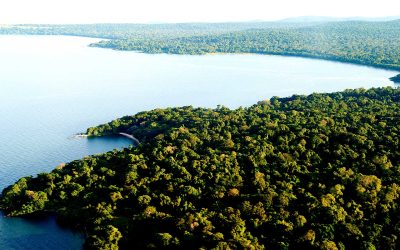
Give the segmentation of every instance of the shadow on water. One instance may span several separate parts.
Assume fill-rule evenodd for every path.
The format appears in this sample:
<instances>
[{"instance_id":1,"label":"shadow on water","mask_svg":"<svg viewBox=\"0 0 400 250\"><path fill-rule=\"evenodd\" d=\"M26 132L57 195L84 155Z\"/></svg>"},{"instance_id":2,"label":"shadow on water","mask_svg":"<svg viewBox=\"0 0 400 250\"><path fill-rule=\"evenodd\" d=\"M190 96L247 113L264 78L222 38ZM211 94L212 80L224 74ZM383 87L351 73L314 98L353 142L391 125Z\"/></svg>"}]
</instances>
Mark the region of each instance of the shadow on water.
<instances>
[{"instance_id":1,"label":"shadow on water","mask_svg":"<svg viewBox=\"0 0 400 250\"><path fill-rule=\"evenodd\" d=\"M84 241L84 234L76 230L66 221L52 213L42 213L28 216L18 217L6 217L4 213L0 211L0 250L7 250L25 249L36 250L70 250L82 249ZM119 135L113 136L79 138L74 144L82 146L84 154L90 155L103 153L117 148L118 149L130 147L133 143L131 139ZM80 158L85 157L83 155L75 158Z\"/></svg>"},{"instance_id":2,"label":"shadow on water","mask_svg":"<svg viewBox=\"0 0 400 250\"><path fill-rule=\"evenodd\" d=\"M64 226L57 222L56 216L53 214L44 214L32 216L28 216L21 218L17 217L17 218L4 217L4 213L0 212L0 216L3 217L0 221L0 245L2 250L20 249L45 250L49 249L60 250L74 250L82 248L84 240L84 234L74 231L69 227Z\"/></svg>"}]
</instances>

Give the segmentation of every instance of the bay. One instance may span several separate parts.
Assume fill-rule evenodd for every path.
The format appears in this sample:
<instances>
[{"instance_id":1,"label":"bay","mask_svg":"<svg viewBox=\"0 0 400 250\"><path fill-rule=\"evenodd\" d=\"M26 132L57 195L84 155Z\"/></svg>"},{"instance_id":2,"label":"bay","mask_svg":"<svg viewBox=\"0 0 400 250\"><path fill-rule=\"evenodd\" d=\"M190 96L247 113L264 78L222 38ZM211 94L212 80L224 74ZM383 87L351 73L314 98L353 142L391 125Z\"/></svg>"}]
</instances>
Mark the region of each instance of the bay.
<instances>
[{"instance_id":1,"label":"bay","mask_svg":"<svg viewBox=\"0 0 400 250\"><path fill-rule=\"evenodd\" d=\"M51 170L59 164L116 148L127 147L132 143L127 139L121 137L103 138L73 138L74 134L85 131L87 127L94 126L125 115L131 115L144 110L174 106L185 106L189 105L214 108L219 104L232 108L250 105L273 96L288 96L294 94L309 94L315 92L330 92L362 87L396 86L387 78L394 76L398 72L356 65L304 58L245 54L193 56L160 54L154 55L88 47L87 45L99 40L90 38L59 36L0 36L0 190L9 185L21 177ZM79 249L83 242L83 236L58 226L52 216L41 220L30 220L18 218L7 218L0 216L0 249Z\"/></svg>"}]
</instances>

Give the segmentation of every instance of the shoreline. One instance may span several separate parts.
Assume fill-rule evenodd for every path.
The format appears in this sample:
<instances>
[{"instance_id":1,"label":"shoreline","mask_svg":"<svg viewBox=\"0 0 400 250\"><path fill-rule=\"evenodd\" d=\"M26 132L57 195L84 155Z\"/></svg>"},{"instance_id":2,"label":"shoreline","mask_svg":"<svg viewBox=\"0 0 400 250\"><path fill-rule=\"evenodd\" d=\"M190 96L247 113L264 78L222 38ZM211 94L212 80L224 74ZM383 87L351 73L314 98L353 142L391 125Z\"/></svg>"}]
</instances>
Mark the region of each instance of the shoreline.
<instances>
[{"instance_id":1,"label":"shoreline","mask_svg":"<svg viewBox=\"0 0 400 250\"><path fill-rule=\"evenodd\" d=\"M309 59L329 61L330 62L361 66L390 71L396 71L398 75L400 72L400 66L381 65L375 64L368 64L344 59L336 58L331 58L330 59L331 55L314 55L300 54L284 52L278 53L280 52L209 52L193 54L185 53L170 53L168 52L152 53L141 50L136 50L122 49L115 47L110 47L102 46L98 43L100 42L93 43L87 46L96 48L109 49L117 51L121 51L130 52L140 53L152 55L160 54L164 55L189 56L195 56L218 55L261 55L259 56L267 55L272 56L293 57ZM390 79L394 77L390 77L389 80L395 83L399 83ZM103 39L110 41L119 39ZM396 77L397 75L393 76Z\"/></svg>"},{"instance_id":2,"label":"shoreline","mask_svg":"<svg viewBox=\"0 0 400 250\"><path fill-rule=\"evenodd\" d=\"M132 140L136 145L136 146L140 145L140 141L137 138L130 134L122 132L117 133L119 134L114 134L109 136L122 136ZM79 133L70 137L70 138L77 139L83 138L98 137L104 137L104 135L96 136L89 135L81 133Z\"/></svg>"},{"instance_id":3,"label":"shoreline","mask_svg":"<svg viewBox=\"0 0 400 250\"><path fill-rule=\"evenodd\" d=\"M132 135L130 134L125 133L121 132L117 134L119 134L120 135L130 139L134 141L136 145L136 146L140 145L140 141Z\"/></svg>"},{"instance_id":4,"label":"shoreline","mask_svg":"<svg viewBox=\"0 0 400 250\"><path fill-rule=\"evenodd\" d=\"M390 66L371 64L369 64L343 59L328 58L332 56L329 55L324 55L318 56L301 54L280 52L282 53L276 52L208 52L195 54L183 53L170 53L166 52L156 53L151 53L140 50L134 50L120 49L115 47L111 47L99 46L99 42L106 41L120 40L117 38L112 38L106 37L85 35L73 34L14 34L10 33L8 34L0 34L0 36L18 35L21 36L65 36L69 37L86 38L96 39L100 40L95 42L87 45L88 47L106 49L111 49L117 51L122 51L140 53L152 55L153 54L177 55L192 56L217 55L269 55L274 56L295 57L328 61L332 62L343 63L380 69L391 71L397 71L398 75L400 72L400 66ZM387 79L398 85L400 83L390 79L398 76L396 75Z\"/></svg>"}]
</instances>

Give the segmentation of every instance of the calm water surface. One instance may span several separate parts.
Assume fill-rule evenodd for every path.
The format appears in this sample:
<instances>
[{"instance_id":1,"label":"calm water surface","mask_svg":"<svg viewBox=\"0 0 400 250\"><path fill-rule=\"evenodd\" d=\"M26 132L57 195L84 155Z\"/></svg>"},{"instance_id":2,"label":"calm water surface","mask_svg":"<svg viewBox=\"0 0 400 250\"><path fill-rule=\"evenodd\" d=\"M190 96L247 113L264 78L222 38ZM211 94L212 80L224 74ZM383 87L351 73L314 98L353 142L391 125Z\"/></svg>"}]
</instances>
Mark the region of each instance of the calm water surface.
<instances>
[{"instance_id":1,"label":"calm water surface","mask_svg":"<svg viewBox=\"0 0 400 250\"><path fill-rule=\"evenodd\" d=\"M87 128L121 116L160 107L189 105L207 107L215 107L220 104L233 108L252 105L258 101L275 96L286 96L294 94L306 94L314 92L330 92L350 88L382 86L394 86L388 79L397 72L339 63L301 58L258 55L212 55L204 56L152 55L86 47L97 39L50 36L0 36L0 189L6 187L21 177L51 170L60 163L121 147L127 147L130 142L125 138L72 139L71 135L83 131ZM36 221L15 218L11 219L0 216L0 249L79 249L83 241L80 235L57 226L53 218Z\"/></svg>"}]
</instances>

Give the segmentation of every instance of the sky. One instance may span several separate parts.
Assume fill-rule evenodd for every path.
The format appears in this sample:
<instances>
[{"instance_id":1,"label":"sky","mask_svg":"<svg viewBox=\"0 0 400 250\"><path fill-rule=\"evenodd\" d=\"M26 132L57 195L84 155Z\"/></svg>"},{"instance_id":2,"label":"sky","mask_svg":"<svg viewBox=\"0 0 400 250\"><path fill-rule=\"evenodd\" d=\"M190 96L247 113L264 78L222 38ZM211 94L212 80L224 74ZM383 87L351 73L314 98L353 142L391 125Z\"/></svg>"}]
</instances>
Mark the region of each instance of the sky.
<instances>
[{"instance_id":1,"label":"sky","mask_svg":"<svg viewBox=\"0 0 400 250\"><path fill-rule=\"evenodd\" d=\"M268 21L300 16L367 17L400 16L400 0L271 0L155 0L33 0L0 0L0 24L32 23L133 23L180 22L220 22L264 20Z\"/></svg>"}]
</instances>

